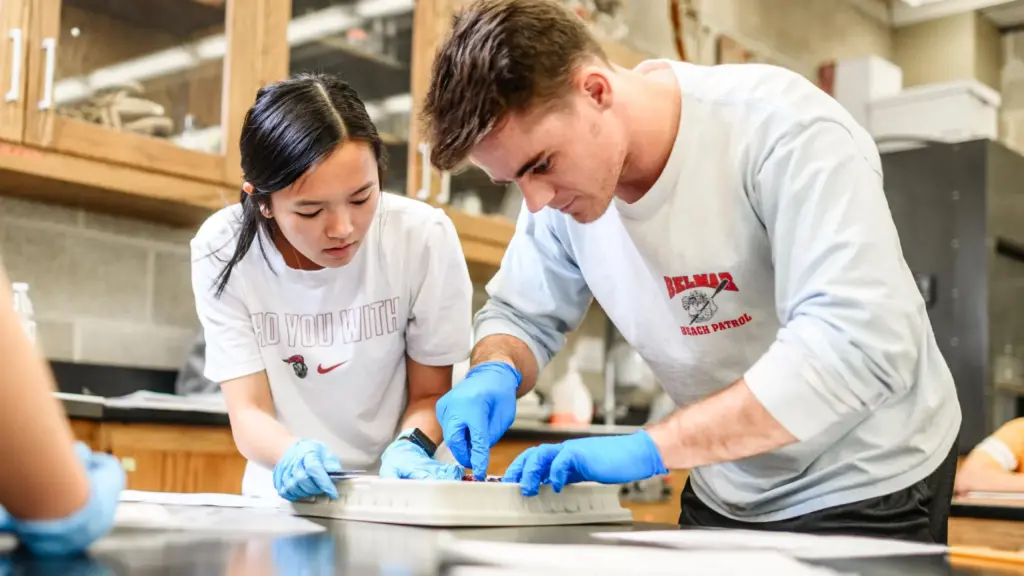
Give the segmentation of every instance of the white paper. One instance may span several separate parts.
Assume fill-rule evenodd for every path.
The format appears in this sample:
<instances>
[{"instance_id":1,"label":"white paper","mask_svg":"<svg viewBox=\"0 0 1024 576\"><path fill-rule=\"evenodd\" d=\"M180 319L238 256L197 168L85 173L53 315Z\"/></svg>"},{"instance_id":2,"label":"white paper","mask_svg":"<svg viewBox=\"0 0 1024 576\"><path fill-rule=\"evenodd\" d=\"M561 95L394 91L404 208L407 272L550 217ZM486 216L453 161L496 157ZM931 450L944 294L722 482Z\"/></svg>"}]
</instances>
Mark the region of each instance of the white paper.
<instances>
[{"instance_id":1,"label":"white paper","mask_svg":"<svg viewBox=\"0 0 1024 576\"><path fill-rule=\"evenodd\" d=\"M203 506L170 506L148 503L121 502L115 513L114 529L145 529L186 531L246 533L264 533L285 534L318 532L326 530L322 525L274 510L213 507Z\"/></svg>"},{"instance_id":2,"label":"white paper","mask_svg":"<svg viewBox=\"0 0 1024 576\"><path fill-rule=\"evenodd\" d=\"M255 508L278 509L285 500L277 497L259 497L220 493L181 493L123 490L120 496L120 502L149 503L167 505L200 506L240 508Z\"/></svg>"},{"instance_id":3,"label":"white paper","mask_svg":"<svg viewBox=\"0 0 1024 576\"><path fill-rule=\"evenodd\" d=\"M439 542L447 560L483 564L502 568L502 570L468 566L454 568L454 572L464 576L473 574L490 575L524 574L562 576L569 574L583 574L590 576L633 574L660 575L699 574L703 576L748 576L752 574L784 574L788 576L833 576L839 573L830 569L809 565L777 553L764 551L735 552L713 551L685 551L631 546L535 544L466 540L451 538Z\"/></svg>"},{"instance_id":4,"label":"white paper","mask_svg":"<svg viewBox=\"0 0 1024 576\"><path fill-rule=\"evenodd\" d=\"M226 403L221 393L185 395L168 394L142 390L125 396L110 398L106 398L103 403L106 407L146 409L207 412L214 413L227 413Z\"/></svg>"},{"instance_id":5,"label":"white paper","mask_svg":"<svg viewBox=\"0 0 1024 576\"><path fill-rule=\"evenodd\" d=\"M58 392L54 392L54 396L59 399L97 404L107 407L115 408L164 410L202 412L222 414L227 414L226 403L221 393L213 393L189 395L168 394L142 390L124 396L109 398L100 396Z\"/></svg>"},{"instance_id":6,"label":"white paper","mask_svg":"<svg viewBox=\"0 0 1024 576\"><path fill-rule=\"evenodd\" d=\"M1024 500L1024 493L1016 492L991 492L973 491L966 494L967 498L978 499L988 499L1011 500Z\"/></svg>"},{"instance_id":7,"label":"white paper","mask_svg":"<svg viewBox=\"0 0 1024 576\"><path fill-rule=\"evenodd\" d=\"M667 531L604 532L591 534L596 538L657 545L690 550L773 551L795 558L806 559L853 558L946 554L948 548L942 545L917 543L890 539L849 536L830 536L785 532L774 532L750 530L699 529L683 529Z\"/></svg>"},{"instance_id":8,"label":"white paper","mask_svg":"<svg viewBox=\"0 0 1024 576\"><path fill-rule=\"evenodd\" d=\"M101 405L105 404L105 398L101 396L89 395L73 393L57 392L52 393L57 399L64 400L69 400Z\"/></svg>"}]
</instances>

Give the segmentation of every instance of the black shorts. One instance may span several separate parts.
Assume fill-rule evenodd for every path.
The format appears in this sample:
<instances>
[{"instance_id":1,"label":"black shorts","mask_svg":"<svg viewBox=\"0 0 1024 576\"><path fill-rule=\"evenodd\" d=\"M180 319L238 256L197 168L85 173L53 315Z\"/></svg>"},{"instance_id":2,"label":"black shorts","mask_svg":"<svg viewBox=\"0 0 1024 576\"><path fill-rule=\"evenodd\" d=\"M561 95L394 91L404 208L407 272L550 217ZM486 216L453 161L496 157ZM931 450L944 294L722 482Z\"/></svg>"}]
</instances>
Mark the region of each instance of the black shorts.
<instances>
[{"instance_id":1,"label":"black shorts","mask_svg":"<svg viewBox=\"0 0 1024 576\"><path fill-rule=\"evenodd\" d=\"M869 536L901 539L929 543L947 544L947 528L958 456L958 443L954 442L953 447L946 458L931 475L907 488L882 496L812 512L805 515L784 520L768 522L742 522L723 516L709 508L697 497L688 480L681 495L681 512L678 524L687 527L708 527Z\"/></svg>"}]
</instances>

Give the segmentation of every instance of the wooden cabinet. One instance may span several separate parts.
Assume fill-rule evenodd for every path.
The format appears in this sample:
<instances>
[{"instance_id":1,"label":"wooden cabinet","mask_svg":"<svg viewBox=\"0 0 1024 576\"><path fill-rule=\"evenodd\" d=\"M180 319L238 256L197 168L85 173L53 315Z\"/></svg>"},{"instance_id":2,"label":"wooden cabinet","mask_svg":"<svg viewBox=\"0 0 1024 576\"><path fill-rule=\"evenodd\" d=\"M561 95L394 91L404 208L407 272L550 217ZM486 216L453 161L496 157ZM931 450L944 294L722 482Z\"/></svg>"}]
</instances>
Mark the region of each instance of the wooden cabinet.
<instances>
[{"instance_id":1,"label":"wooden cabinet","mask_svg":"<svg viewBox=\"0 0 1024 576\"><path fill-rule=\"evenodd\" d=\"M475 278L485 281L498 265L515 227L509 219L461 209L439 196L443 182L452 201L471 194L493 213L507 192L473 167L454 175L442 175L428 165L416 119L429 82L433 55L462 0L100 0L3 0L0 9L0 192L194 227L216 209L237 200L242 178L237 144L244 115L260 87L294 73L319 71L339 74L358 90L384 139L389 160L384 189L446 206L454 221ZM621 46L606 46L615 62L630 67L643 57Z\"/></svg>"},{"instance_id":2,"label":"wooden cabinet","mask_svg":"<svg viewBox=\"0 0 1024 576\"><path fill-rule=\"evenodd\" d=\"M102 422L72 419L71 423L75 436L95 450L110 453L119 458L126 472L127 489L138 490L189 493L208 492L239 494L241 489L241 481L246 462L235 446L229 426L196 426Z\"/></svg>"},{"instance_id":3,"label":"wooden cabinet","mask_svg":"<svg viewBox=\"0 0 1024 576\"><path fill-rule=\"evenodd\" d=\"M245 23L259 20L262 2L225 0L102 0L18 0L30 4L20 63L26 80L22 109L24 125L22 141L38 148L212 183L237 185L239 173L228 143L237 141L238 124L229 120L243 114L263 80L248 69L262 42ZM20 64L12 57L11 66Z\"/></svg>"},{"instance_id":4,"label":"wooden cabinet","mask_svg":"<svg viewBox=\"0 0 1024 576\"><path fill-rule=\"evenodd\" d=\"M7 0L0 4L0 96L0 141L21 142L24 128L24 107L26 78L25 69L28 27L29 23L28 0Z\"/></svg>"}]
</instances>

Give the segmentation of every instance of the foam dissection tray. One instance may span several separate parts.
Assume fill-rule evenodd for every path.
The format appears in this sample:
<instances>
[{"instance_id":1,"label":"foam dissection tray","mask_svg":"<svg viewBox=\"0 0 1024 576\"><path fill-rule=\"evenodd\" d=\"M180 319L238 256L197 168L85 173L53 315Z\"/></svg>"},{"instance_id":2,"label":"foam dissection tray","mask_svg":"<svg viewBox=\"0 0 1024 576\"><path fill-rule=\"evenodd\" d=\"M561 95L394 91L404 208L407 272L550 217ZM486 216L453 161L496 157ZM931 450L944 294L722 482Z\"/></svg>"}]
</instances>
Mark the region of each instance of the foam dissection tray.
<instances>
[{"instance_id":1,"label":"foam dissection tray","mask_svg":"<svg viewBox=\"0 0 1024 576\"><path fill-rule=\"evenodd\" d=\"M296 515L385 523L427 526L510 526L615 523L632 521L632 513L619 504L619 486L588 483L571 484L556 494L549 485L542 486L536 497L522 497L519 484L494 482L458 482L385 479L370 476L337 481L339 499L331 500L323 495L311 499L281 504Z\"/></svg>"}]
</instances>

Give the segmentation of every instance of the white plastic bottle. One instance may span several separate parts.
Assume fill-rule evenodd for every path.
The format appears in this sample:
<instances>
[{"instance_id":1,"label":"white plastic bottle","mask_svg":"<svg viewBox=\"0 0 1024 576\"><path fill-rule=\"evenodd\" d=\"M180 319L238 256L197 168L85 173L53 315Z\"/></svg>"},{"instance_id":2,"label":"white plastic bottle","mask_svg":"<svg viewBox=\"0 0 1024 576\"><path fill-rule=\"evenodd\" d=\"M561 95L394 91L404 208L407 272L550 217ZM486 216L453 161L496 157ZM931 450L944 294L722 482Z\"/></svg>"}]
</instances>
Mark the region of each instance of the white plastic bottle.
<instances>
[{"instance_id":1,"label":"white plastic bottle","mask_svg":"<svg viewBox=\"0 0 1024 576\"><path fill-rule=\"evenodd\" d=\"M1014 354L1014 347L1010 342L1004 345L1003 353L995 358L993 369L995 384L999 387L1007 389L1024 391L1024 362Z\"/></svg>"},{"instance_id":2,"label":"white plastic bottle","mask_svg":"<svg viewBox=\"0 0 1024 576\"><path fill-rule=\"evenodd\" d=\"M564 376L553 386L551 393L553 406L551 420L551 425L588 425L592 422L594 408L592 396L580 373L581 353L578 346L568 361L568 369Z\"/></svg>"},{"instance_id":3,"label":"white plastic bottle","mask_svg":"<svg viewBox=\"0 0 1024 576\"><path fill-rule=\"evenodd\" d=\"M28 294L29 290L29 284L22 282L16 282L12 284L14 304L14 309L23 327L31 342L36 343L36 323L34 319L34 308Z\"/></svg>"}]
</instances>

